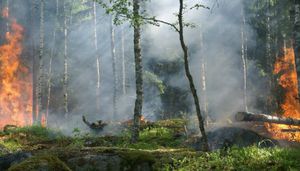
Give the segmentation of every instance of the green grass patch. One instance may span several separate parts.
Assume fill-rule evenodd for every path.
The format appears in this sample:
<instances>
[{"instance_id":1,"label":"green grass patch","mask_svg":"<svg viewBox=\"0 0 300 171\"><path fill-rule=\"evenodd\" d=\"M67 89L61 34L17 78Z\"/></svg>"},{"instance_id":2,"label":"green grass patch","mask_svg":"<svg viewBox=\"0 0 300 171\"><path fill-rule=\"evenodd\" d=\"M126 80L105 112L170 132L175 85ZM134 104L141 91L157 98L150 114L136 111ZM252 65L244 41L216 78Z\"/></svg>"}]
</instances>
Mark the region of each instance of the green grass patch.
<instances>
[{"instance_id":1,"label":"green grass patch","mask_svg":"<svg viewBox=\"0 0 300 171\"><path fill-rule=\"evenodd\" d=\"M234 170L272 170L300 170L300 149L271 148L259 148L255 146L244 148L233 148L227 151L223 151L221 150L209 153L206 153L197 157L186 157L179 159L174 159L172 163L165 166L163 170L176 170L180 171L187 170L223 170L227 171Z\"/></svg>"}]
</instances>

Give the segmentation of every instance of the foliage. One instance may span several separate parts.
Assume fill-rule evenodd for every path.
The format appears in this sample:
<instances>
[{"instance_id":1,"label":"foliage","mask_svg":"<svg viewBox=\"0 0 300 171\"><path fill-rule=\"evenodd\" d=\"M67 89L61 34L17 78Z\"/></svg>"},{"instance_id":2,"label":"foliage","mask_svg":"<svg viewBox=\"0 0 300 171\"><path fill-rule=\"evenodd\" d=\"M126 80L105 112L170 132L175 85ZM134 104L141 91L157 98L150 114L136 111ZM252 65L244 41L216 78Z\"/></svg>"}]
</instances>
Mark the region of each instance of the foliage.
<instances>
[{"instance_id":1,"label":"foliage","mask_svg":"<svg viewBox=\"0 0 300 171\"><path fill-rule=\"evenodd\" d=\"M84 146L84 138L82 134L81 133L80 129L78 128L74 128L73 133L73 137L71 143L67 146L70 148L79 148Z\"/></svg>"},{"instance_id":2,"label":"foliage","mask_svg":"<svg viewBox=\"0 0 300 171\"><path fill-rule=\"evenodd\" d=\"M144 77L145 83L149 83L148 84L156 86L160 93L160 94L164 94L165 90L165 86L162 80L155 74L149 71L145 71L144 73Z\"/></svg>"},{"instance_id":3,"label":"foliage","mask_svg":"<svg viewBox=\"0 0 300 171\"><path fill-rule=\"evenodd\" d=\"M181 143L182 139L178 139L174 138L174 135L172 130L171 129L160 127L162 128L154 128L150 130L144 130L140 132L140 138L138 143L129 145L130 148L143 149L149 149L166 148L170 148L179 147Z\"/></svg>"}]
</instances>

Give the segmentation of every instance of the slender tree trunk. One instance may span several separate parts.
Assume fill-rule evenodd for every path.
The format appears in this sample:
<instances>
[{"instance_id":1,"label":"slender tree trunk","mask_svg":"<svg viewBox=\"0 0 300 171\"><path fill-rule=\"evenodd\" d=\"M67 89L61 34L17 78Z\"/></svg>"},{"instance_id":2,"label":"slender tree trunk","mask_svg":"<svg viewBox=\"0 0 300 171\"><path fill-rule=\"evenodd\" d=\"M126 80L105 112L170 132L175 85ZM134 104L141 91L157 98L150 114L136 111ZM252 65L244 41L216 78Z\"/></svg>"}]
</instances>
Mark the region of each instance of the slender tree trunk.
<instances>
[{"instance_id":1,"label":"slender tree trunk","mask_svg":"<svg viewBox=\"0 0 300 171\"><path fill-rule=\"evenodd\" d=\"M10 7L9 0L5 1L7 2L6 7L8 17L10 14ZM10 28L8 20L6 22L6 32L10 32Z\"/></svg>"},{"instance_id":2,"label":"slender tree trunk","mask_svg":"<svg viewBox=\"0 0 300 171\"><path fill-rule=\"evenodd\" d=\"M125 43L124 39L125 35L124 34L124 28L122 28L121 33L121 45L122 61L122 92L124 96L126 93L126 67L125 52Z\"/></svg>"},{"instance_id":3,"label":"slender tree trunk","mask_svg":"<svg viewBox=\"0 0 300 171\"><path fill-rule=\"evenodd\" d=\"M188 78L189 83L191 92L193 96L195 106L197 115L198 118L200 131L202 135L203 143L203 149L204 151L208 151L209 149L207 138L204 126L204 121L201 113L199 100L196 89L194 83L193 78L190 72L189 66L188 55L188 49L185 43L184 38L184 34L183 27L184 29L183 22L183 9L184 7L183 0L179 0L180 5L179 10L178 18L179 24L179 36L180 42L184 55L184 61L186 77Z\"/></svg>"},{"instance_id":4,"label":"slender tree trunk","mask_svg":"<svg viewBox=\"0 0 300 171\"><path fill-rule=\"evenodd\" d=\"M201 85L202 91L203 109L203 114L206 127L207 126L209 122L208 107L207 96L206 87L206 66L205 55L203 53L204 48L203 41L203 34L201 31L200 36L200 51L201 71Z\"/></svg>"},{"instance_id":5,"label":"slender tree trunk","mask_svg":"<svg viewBox=\"0 0 300 171\"><path fill-rule=\"evenodd\" d=\"M63 84L64 102L64 114L65 118L68 118L68 112L69 114L68 107L68 36L67 19L67 14L68 16L67 9L67 4L66 0L64 0L64 6L63 4L64 12L64 69L63 80Z\"/></svg>"},{"instance_id":6,"label":"slender tree trunk","mask_svg":"<svg viewBox=\"0 0 300 171\"><path fill-rule=\"evenodd\" d=\"M298 79L298 94L300 94L300 0L294 0L294 34L293 32L294 39L294 48L295 54L296 64Z\"/></svg>"},{"instance_id":7,"label":"slender tree trunk","mask_svg":"<svg viewBox=\"0 0 300 171\"><path fill-rule=\"evenodd\" d=\"M136 143L137 142L139 138L139 134L140 122L142 114L143 98L143 68L141 50L140 40L141 38L141 31L140 24L138 21L134 21L133 25L134 29L134 47L135 65L136 85L136 97L134 111L134 115L131 141L132 143ZM134 16L137 17L139 16L140 12L139 13L140 7L140 1L138 0L133 0L133 8Z\"/></svg>"},{"instance_id":8,"label":"slender tree trunk","mask_svg":"<svg viewBox=\"0 0 300 171\"><path fill-rule=\"evenodd\" d=\"M51 96L51 92L52 76L52 65L53 57L55 52L56 44L56 37L57 27L59 11L59 2L60 1L56 0L56 13L55 24L53 32L53 39L50 57L49 64L48 74L47 87L48 85L47 96L46 117L47 119L49 115L49 111Z\"/></svg>"},{"instance_id":9,"label":"slender tree trunk","mask_svg":"<svg viewBox=\"0 0 300 171\"><path fill-rule=\"evenodd\" d=\"M32 86L33 84L32 91L32 123L35 123L37 119L37 83L37 79L38 73L37 75L36 50L36 43L34 35L35 33L32 31L35 29L31 29L30 34L31 32L31 39L32 49L31 53L32 59ZM35 28L36 24L35 16L36 12L36 9L34 1L32 1L31 7L32 9L30 13L30 17L31 23L33 28Z\"/></svg>"},{"instance_id":10,"label":"slender tree trunk","mask_svg":"<svg viewBox=\"0 0 300 171\"><path fill-rule=\"evenodd\" d=\"M37 122L39 124L41 124L42 113L43 109L42 102L43 81L43 68L44 68L43 64L44 46L44 0L41 0L40 3L40 39L39 56L39 70L38 74L39 74L38 78L38 82L37 101L38 105Z\"/></svg>"},{"instance_id":11,"label":"slender tree trunk","mask_svg":"<svg viewBox=\"0 0 300 171\"><path fill-rule=\"evenodd\" d=\"M118 85L117 81L117 77L116 64L116 58L115 41L115 31L113 23L113 16L111 19L110 32L111 30L111 51L112 61L113 77L114 81L113 86L113 116L115 117L117 114L117 83Z\"/></svg>"},{"instance_id":12,"label":"slender tree trunk","mask_svg":"<svg viewBox=\"0 0 300 171\"><path fill-rule=\"evenodd\" d=\"M273 94L271 92L273 91L274 87L274 83L273 68L273 64L271 46L271 29L270 12L270 0L268 0L267 15L267 19L266 23L267 27L266 42L266 48L267 68L267 72L269 76L269 82L268 80L269 86L268 84L270 92L267 103L267 112L269 113L273 113L271 112L275 110L274 104L275 106Z\"/></svg>"},{"instance_id":13,"label":"slender tree trunk","mask_svg":"<svg viewBox=\"0 0 300 171\"><path fill-rule=\"evenodd\" d=\"M241 13L242 17L241 34L241 42L242 40L241 47L241 57L243 69L243 101L244 111L248 112L247 101L247 60L246 56L247 50L246 42L245 25L245 19L243 7L242 8Z\"/></svg>"},{"instance_id":14,"label":"slender tree trunk","mask_svg":"<svg viewBox=\"0 0 300 171\"><path fill-rule=\"evenodd\" d=\"M96 2L93 3L93 8L94 24L94 44L96 60L96 64L97 68L96 69L97 75L96 92L96 104L97 112L100 113L100 78L101 80L100 71L100 56L98 50L98 44L97 27L97 15Z\"/></svg>"}]
</instances>

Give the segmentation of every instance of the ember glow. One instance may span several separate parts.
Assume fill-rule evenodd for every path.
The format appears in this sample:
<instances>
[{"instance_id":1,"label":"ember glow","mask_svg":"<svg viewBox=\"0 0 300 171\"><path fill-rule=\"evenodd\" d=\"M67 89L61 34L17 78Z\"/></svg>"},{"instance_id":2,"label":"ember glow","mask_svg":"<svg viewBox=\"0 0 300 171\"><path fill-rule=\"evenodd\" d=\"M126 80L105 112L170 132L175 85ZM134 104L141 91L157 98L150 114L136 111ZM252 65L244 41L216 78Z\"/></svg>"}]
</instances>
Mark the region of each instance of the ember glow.
<instances>
[{"instance_id":1,"label":"ember glow","mask_svg":"<svg viewBox=\"0 0 300 171\"><path fill-rule=\"evenodd\" d=\"M22 46L23 34L23 27L17 23L15 19L10 19L8 15L8 10L6 7L2 13L2 17L6 19L10 26L10 32L6 32L4 43L0 47L0 128L2 128L7 124L19 126L23 126L28 125L32 123L32 88L31 77L29 73L29 69L22 64L21 57L22 52L23 48Z\"/></svg>"},{"instance_id":2,"label":"ember glow","mask_svg":"<svg viewBox=\"0 0 300 171\"><path fill-rule=\"evenodd\" d=\"M300 105L298 97L298 89L297 74L295 64L295 57L293 48L288 48L284 50L285 52L283 57L278 58L274 66L274 74L279 76L278 81L279 85L283 88L285 92L284 101L280 108L284 111L282 116L296 119L300 119ZM299 129L299 126L293 126L277 124L266 124L266 126L271 134L272 134L274 138L279 139L286 139L292 141L296 141L300 142L300 132L282 132L282 129Z\"/></svg>"}]
</instances>

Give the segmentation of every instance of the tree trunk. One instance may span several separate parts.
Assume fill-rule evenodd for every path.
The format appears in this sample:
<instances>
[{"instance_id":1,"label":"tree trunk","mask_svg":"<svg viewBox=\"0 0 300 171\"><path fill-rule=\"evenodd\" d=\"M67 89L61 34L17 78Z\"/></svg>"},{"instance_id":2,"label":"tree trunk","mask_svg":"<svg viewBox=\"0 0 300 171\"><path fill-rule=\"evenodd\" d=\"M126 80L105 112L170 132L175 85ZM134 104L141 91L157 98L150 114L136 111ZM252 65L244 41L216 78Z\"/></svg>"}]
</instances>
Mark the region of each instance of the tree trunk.
<instances>
[{"instance_id":1,"label":"tree trunk","mask_svg":"<svg viewBox=\"0 0 300 171\"><path fill-rule=\"evenodd\" d=\"M201 31L200 36L200 50L201 72L201 84L202 92L201 90L203 103L203 114L206 127L207 126L209 122L210 119L208 113L208 104L207 100L206 83L206 66L205 55L203 53L204 48L203 41L203 34Z\"/></svg>"},{"instance_id":2,"label":"tree trunk","mask_svg":"<svg viewBox=\"0 0 300 171\"><path fill-rule=\"evenodd\" d=\"M10 14L10 7L9 0L5 1L7 2L6 7L8 17ZM9 22L7 19L6 24L6 32L10 32L10 29Z\"/></svg>"},{"instance_id":3,"label":"tree trunk","mask_svg":"<svg viewBox=\"0 0 300 171\"><path fill-rule=\"evenodd\" d=\"M238 112L235 116L235 120L238 121L263 122L273 123L282 124L291 125L300 126L300 120L291 118L279 117L270 115L262 114L257 114L246 112Z\"/></svg>"},{"instance_id":4,"label":"tree trunk","mask_svg":"<svg viewBox=\"0 0 300 171\"><path fill-rule=\"evenodd\" d=\"M93 5L93 9L94 25L94 46L95 50L96 64L97 79L96 88L96 108L98 113L100 113L100 78L101 80L100 71L100 56L98 50L98 44L97 27L97 15L96 2L94 2Z\"/></svg>"},{"instance_id":5,"label":"tree trunk","mask_svg":"<svg viewBox=\"0 0 300 171\"><path fill-rule=\"evenodd\" d=\"M65 118L68 118L68 112L69 114L68 107L68 39L67 41L68 37L67 18L67 14L68 16L67 9L67 4L66 0L64 0L63 11L64 9L64 69L63 80L63 84L64 102L64 114Z\"/></svg>"},{"instance_id":6,"label":"tree trunk","mask_svg":"<svg viewBox=\"0 0 300 171\"><path fill-rule=\"evenodd\" d=\"M40 39L39 56L39 61L38 84L37 99L38 107L37 120L37 124L41 124L41 120L43 111L42 100L43 82L43 64L44 46L44 0L41 0L40 3Z\"/></svg>"},{"instance_id":7,"label":"tree trunk","mask_svg":"<svg viewBox=\"0 0 300 171\"><path fill-rule=\"evenodd\" d=\"M246 56L247 52L246 42L245 25L245 17L243 7L242 8L241 14L242 16L241 35L241 42L242 40L241 47L241 57L243 69L243 102L244 110L247 111L248 111L247 102L247 60Z\"/></svg>"},{"instance_id":8,"label":"tree trunk","mask_svg":"<svg viewBox=\"0 0 300 171\"><path fill-rule=\"evenodd\" d=\"M296 64L298 79L298 94L300 94L300 0L294 0L294 33L293 32L294 40L294 48L295 54Z\"/></svg>"},{"instance_id":9,"label":"tree trunk","mask_svg":"<svg viewBox=\"0 0 300 171\"><path fill-rule=\"evenodd\" d=\"M135 65L136 85L136 97L134 111L134 115L132 133L131 141L132 143L136 143L138 141L139 135L140 122L142 114L143 96L143 68L141 52L141 47L140 43L141 35L140 30L141 30L139 21L133 21L134 33L134 47ZM139 16L140 2L139 0L133 0L133 8L134 16L137 17Z\"/></svg>"},{"instance_id":10,"label":"tree trunk","mask_svg":"<svg viewBox=\"0 0 300 171\"><path fill-rule=\"evenodd\" d=\"M202 135L203 141L203 149L204 151L208 151L209 149L207 138L204 126L204 121L201 113L199 100L196 89L194 83L193 78L190 72L189 66L188 55L188 49L186 45L185 45L183 29L183 9L184 7L183 0L179 0L180 5L178 17L179 25L179 37L181 45L184 55L184 61L186 77L188 78L189 83L191 92L193 96L195 106L197 115L198 118L200 131Z\"/></svg>"},{"instance_id":11,"label":"tree trunk","mask_svg":"<svg viewBox=\"0 0 300 171\"><path fill-rule=\"evenodd\" d=\"M114 81L113 86L113 117L116 117L117 115L117 83L118 85L117 80L116 61L116 57L115 42L115 31L113 23L113 17L111 17L111 23L110 27L111 35L111 51L112 61L113 77Z\"/></svg>"},{"instance_id":12,"label":"tree trunk","mask_svg":"<svg viewBox=\"0 0 300 171\"><path fill-rule=\"evenodd\" d=\"M270 113L277 109L274 96L272 92L273 92L274 88L274 83L273 66L274 61L272 57L271 42L272 41L271 36L271 32L270 9L270 0L268 0L267 15L267 19L266 23L267 27L266 40L266 50L267 72L269 76L268 85L270 91L267 103L267 112Z\"/></svg>"},{"instance_id":13,"label":"tree trunk","mask_svg":"<svg viewBox=\"0 0 300 171\"><path fill-rule=\"evenodd\" d=\"M33 35L35 34L33 30L35 29L31 29L30 31L32 48L31 54L32 58L32 123L35 123L37 119L37 95L37 76L38 76L37 72L36 47L36 41L34 36ZM35 15L37 11L35 5L34 0L31 5L31 8L34 10L31 10L30 15L30 22L33 27L35 27L36 23Z\"/></svg>"},{"instance_id":14,"label":"tree trunk","mask_svg":"<svg viewBox=\"0 0 300 171\"><path fill-rule=\"evenodd\" d=\"M55 51L56 43L56 38L57 26L59 14L59 2L60 1L56 0L56 13L55 24L53 32L53 39L50 57L49 63L48 74L47 87L48 85L47 95L46 118L48 118L49 114L49 110L51 97L51 93L52 71L52 62Z\"/></svg>"},{"instance_id":15,"label":"tree trunk","mask_svg":"<svg viewBox=\"0 0 300 171\"><path fill-rule=\"evenodd\" d=\"M121 33L121 45L122 61L122 92L124 96L126 93L126 67L125 52L125 47L124 36L125 38L124 32L124 28L122 28Z\"/></svg>"}]
</instances>

